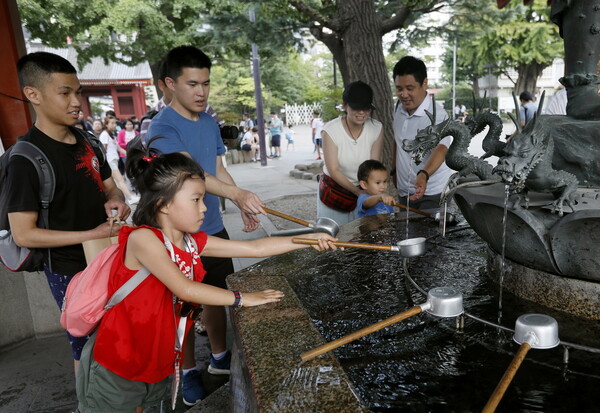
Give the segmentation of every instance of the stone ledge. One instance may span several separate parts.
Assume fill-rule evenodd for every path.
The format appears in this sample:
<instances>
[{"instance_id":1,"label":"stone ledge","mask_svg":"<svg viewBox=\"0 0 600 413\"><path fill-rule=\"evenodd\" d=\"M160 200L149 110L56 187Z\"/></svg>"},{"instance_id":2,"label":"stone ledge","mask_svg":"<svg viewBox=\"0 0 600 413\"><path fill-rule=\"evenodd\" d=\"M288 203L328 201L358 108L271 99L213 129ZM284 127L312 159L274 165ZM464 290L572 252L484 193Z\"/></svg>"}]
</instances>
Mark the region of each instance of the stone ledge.
<instances>
[{"instance_id":1,"label":"stone ledge","mask_svg":"<svg viewBox=\"0 0 600 413\"><path fill-rule=\"evenodd\" d=\"M284 291L286 298L279 303L231 311L231 318L234 331L234 349L232 363L231 385L233 396L234 412L276 412L280 413L305 411L320 412L338 411L349 412L366 412L351 383L335 357L330 353L303 363L298 355L302 352L323 344L323 338L311 321L295 294L284 277L267 274L263 276L249 275L245 270L227 277L228 287L248 291L253 291L272 288Z\"/></svg>"}]
</instances>

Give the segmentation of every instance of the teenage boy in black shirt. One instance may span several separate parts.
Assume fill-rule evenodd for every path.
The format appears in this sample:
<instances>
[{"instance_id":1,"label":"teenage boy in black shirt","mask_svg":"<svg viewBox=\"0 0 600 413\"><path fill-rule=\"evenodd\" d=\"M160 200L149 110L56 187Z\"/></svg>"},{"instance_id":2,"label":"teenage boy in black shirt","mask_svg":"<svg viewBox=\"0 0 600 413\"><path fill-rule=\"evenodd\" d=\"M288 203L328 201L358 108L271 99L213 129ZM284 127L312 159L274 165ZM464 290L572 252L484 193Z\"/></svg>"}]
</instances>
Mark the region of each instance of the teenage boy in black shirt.
<instances>
[{"instance_id":1,"label":"teenage boy in black shirt","mask_svg":"<svg viewBox=\"0 0 600 413\"><path fill-rule=\"evenodd\" d=\"M112 180L110 167L107 162L101 165L97 155L89 141L73 127L77 121L81 107L81 87L74 67L65 59L52 53L38 52L21 57L17 65L19 79L23 92L34 108L36 115L35 125L21 139L31 142L45 153L54 171L56 184L54 197L49 207L49 229L38 228L37 223L40 206L40 182L35 169L30 161L20 156L10 158L2 195L8 197L7 204L8 217L12 234L16 243L24 248L45 248L44 271L56 303L61 307L67 285L73 275L87 267L81 242L117 235L122 225L116 224L111 227L107 220L116 209L116 218L123 220L129 216L130 209L125 202L123 195ZM72 337L67 332L72 348L76 372L80 355L87 338Z\"/></svg>"}]
</instances>

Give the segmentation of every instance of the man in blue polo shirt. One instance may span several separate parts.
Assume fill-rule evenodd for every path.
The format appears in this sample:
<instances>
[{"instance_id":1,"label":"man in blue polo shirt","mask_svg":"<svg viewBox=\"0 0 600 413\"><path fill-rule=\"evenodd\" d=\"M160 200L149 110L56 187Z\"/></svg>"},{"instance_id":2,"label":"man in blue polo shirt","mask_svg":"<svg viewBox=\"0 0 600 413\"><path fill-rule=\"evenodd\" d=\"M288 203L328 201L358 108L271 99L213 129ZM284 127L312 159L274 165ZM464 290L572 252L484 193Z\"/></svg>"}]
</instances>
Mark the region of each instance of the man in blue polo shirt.
<instances>
[{"instance_id":1,"label":"man in blue polo shirt","mask_svg":"<svg viewBox=\"0 0 600 413\"><path fill-rule=\"evenodd\" d=\"M146 142L157 136L162 137L151 142L151 146L162 153L182 152L188 154L202 166L206 173L206 182L207 192L204 202L207 207L204 222L200 229L211 235L229 239L220 214L218 196L225 197L231 200L241 209L246 231L254 231L260 224L255 214L264 213L263 204L255 194L238 188L232 178L224 167L220 157L226 152L217 123L206 111L210 88L210 76L211 60L199 49L192 46L180 46L170 51L165 57L166 73L165 84L174 93L171 103L157 114L152 120L146 138ZM208 371L213 374L228 374L231 354L226 347L226 317L224 307L214 306L204 306L203 321L206 327L212 350L211 359ZM183 382L183 402L190 407L205 396L202 385L200 370L196 369L194 353L194 329L188 335L184 349ZM233 272L233 264L230 258L201 257L204 267L207 272L203 282L226 289L225 277Z\"/></svg>"}]
</instances>

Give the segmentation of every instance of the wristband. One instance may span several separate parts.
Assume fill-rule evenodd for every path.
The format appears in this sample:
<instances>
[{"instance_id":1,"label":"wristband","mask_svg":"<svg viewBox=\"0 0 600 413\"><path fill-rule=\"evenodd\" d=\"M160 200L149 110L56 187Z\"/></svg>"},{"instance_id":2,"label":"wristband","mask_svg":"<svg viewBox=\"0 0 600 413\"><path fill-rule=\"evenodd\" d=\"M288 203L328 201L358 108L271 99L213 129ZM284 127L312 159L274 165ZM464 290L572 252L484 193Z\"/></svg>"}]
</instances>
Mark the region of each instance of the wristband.
<instances>
[{"instance_id":1,"label":"wristband","mask_svg":"<svg viewBox=\"0 0 600 413\"><path fill-rule=\"evenodd\" d=\"M242 295L239 290L231 290L234 294L235 298L234 303L230 306L234 308L239 308L243 306L243 299Z\"/></svg>"},{"instance_id":2,"label":"wristband","mask_svg":"<svg viewBox=\"0 0 600 413\"><path fill-rule=\"evenodd\" d=\"M426 170L422 169L417 172L417 175L423 173L426 177L426 181L427 183L430 178L430 175Z\"/></svg>"}]
</instances>

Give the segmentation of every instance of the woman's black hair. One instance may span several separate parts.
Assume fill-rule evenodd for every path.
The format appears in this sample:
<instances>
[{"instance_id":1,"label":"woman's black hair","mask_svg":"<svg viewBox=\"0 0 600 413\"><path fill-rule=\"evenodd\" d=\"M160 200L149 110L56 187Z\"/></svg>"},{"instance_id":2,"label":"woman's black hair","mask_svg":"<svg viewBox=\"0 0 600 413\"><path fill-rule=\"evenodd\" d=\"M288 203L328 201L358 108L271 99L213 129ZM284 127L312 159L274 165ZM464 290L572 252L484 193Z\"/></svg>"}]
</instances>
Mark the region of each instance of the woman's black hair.
<instances>
[{"instance_id":1,"label":"woman's black hair","mask_svg":"<svg viewBox=\"0 0 600 413\"><path fill-rule=\"evenodd\" d=\"M151 148L151 142L162 137L153 137L146 145L131 146L127 149L126 172L129 177L133 178L141 196L132 220L135 225L146 225L161 228L156 218L161 208L171 202L186 180L192 178L199 178L205 181L205 174L201 166L190 157L181 153L172 153L159 155L155 149Z\"/></svg>"}]
</instances>

